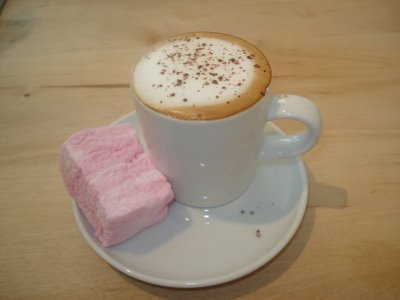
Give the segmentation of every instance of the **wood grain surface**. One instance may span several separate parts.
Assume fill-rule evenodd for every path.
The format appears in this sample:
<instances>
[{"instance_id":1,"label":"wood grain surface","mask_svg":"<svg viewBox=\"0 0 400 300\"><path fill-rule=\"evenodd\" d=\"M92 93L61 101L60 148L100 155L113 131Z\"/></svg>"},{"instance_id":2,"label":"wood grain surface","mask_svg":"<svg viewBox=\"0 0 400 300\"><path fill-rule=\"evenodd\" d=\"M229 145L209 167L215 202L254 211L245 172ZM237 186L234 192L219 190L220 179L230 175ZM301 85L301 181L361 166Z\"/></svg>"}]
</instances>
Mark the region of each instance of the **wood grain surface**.
<instances>
[{"instance_id":1,"label":"wood grain surface","mask_svg":"<svg viewBox=\"0 0 400 300\"><path fill-rule=\"evenodd\" d=\"M396 0L348 0L326 1L311 0L187 1L93 1L9 0L4 3L0 18L0 299L400 299L400 2ZM273 92L299 94L310 98L319 106L324 120L323 134L318 145L303 158L308 170L310 195L305 217L295 237L279 255L259 270L241 279L220 286L191 290L183 290L153 286L130 278L115 270L93 252L79 233L73 218L70 199L65 190L58 172L59 145L71 134L85 128L107 125L134 109L129 83L129 71L134 62L147 46L161 38L183 32L199 30L225 32L245 38L258 46L269 58L273 71ZM279 122L289 132L297 129L297 123Z\"/></svg>"}]
</instances>

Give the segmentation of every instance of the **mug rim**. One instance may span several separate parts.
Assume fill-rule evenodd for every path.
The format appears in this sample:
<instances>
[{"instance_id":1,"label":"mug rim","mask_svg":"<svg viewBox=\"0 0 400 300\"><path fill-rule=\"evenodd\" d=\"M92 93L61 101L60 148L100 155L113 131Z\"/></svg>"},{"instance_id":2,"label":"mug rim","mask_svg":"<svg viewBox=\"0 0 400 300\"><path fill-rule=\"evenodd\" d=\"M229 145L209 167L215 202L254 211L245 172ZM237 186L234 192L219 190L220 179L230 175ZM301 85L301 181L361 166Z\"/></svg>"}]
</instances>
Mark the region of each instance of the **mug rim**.
<instances>
[{"instance_id":1,"label":"mug rim","mask_svg":"<svg viewBox=\"0 0 400 300\"><path fill-rule=\"evenodd\" d=\"M190 31L163 38L146 48L136 59L130 70L130 80L129 85L131 91L135 97L136 102L140 102L143 106L156 113L167 118L181 121L186 122L209 122L227 119L244 113L253 107L269 94L270 89L272 80L272 69L270 64L267 58L263 52L256 46L250 42L240 37L230 34L218 32L210 31ZM139 61L144 55L145 53L149 52L149 49L157 47L157 45L160 45L169 39L190 34L209 34L225 36L229 36L239 40L256 48L263 57L269 66L268 71L269 75L269 79L263 94L253 103L249 106L235 113L225 116L219 118L207 119L188 119L182 118L165 113L165 114L154 109L141 100L134 87L133 80L133 74Z\"/></svg>"},{"instance_id":2,"label":"mug rim","mask_svg":"<svg viewBox=\"0 0 400 300\"><path fill-rule=\"evenodd\" d=\"M243 117L246 114L255 109L258 105L262 104L263 100L270 96L269 89L270 91L270 85L266 91L264 95L258 101L254 103L250 106L245 109L238 112L237 113L220 118L214 119L183 119L179 118L166 114L164 114L158 111L153 109L141 101L139 97L134 93L135 107L136 112L137 110L137 105L139 105L149 112L154 114L158 117L165 120L172 121L183 124L212 124L219 123L236 119Z\"/></svg>"}]
</instances>

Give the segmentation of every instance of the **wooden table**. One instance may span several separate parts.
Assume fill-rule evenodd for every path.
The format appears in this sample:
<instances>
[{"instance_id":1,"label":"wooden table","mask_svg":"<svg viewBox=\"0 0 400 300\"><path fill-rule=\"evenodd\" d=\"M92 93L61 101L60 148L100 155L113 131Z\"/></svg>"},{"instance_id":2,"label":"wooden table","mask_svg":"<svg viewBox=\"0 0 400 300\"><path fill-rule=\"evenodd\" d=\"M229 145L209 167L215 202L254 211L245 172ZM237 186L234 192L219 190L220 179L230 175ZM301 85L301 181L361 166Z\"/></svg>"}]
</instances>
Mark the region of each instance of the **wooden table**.
<instances>
[{"instance_id":1,"label":"wooden table","mask_svg":"<svg viewBox=\"0 0 400 300\"><path fill-rule=\"evenodd\" d=\"M400 299L400 2L396 0L280 1L92 1L8 0L1 10L0 21L0 299ZM276 258L257 271L241 279L220 286L191 290L183 290L153 286L130 278L112 268L92 251L78 231L71 209L71 201L65 190L58 172L59 145L71 134L84 128L106 125L134 109L129 86L129 72L132 64L146 47L160 38L183 32L197 30L220 31L243 37L259 46L269 58L274 72L273 87L275 93L294 93L309 97L320 107L324 121L323 135L317 147L303 157L308 169L310 194L305 217L293 240ZM280 126L289 131L296 129L296 124L281 121Z\"/></svg>"}]
</instances>

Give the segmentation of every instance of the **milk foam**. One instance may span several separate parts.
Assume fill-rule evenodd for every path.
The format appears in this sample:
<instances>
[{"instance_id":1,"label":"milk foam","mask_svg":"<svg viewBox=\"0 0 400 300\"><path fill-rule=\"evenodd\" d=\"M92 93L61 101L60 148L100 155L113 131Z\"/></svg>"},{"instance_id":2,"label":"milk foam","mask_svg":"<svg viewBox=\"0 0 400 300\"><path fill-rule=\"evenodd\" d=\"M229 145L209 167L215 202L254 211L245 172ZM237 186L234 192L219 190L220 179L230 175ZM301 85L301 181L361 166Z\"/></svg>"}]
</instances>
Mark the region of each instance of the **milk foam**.
<instances>
[{"instance_id":1,"label":"milk foam","mask_svg":"<svg viewBox=\"0 0 400 300\"><path fill-rule=\"evenodd\" d=\"M132 76L134 90L142 102L156 110L185 119L209 119L222 117L236 112L239 101L244 103L249 102L248 97L260 99L270 80L270 70L268 62L259 50L250 44L243 45L244 41L230 36L211 33L191 33L172 38L162 43L157 45L137 62ZM220 111L219 116L214 115L216 111ZM234 112L230 112L233 108Z\"/></svg>"}]
</instances>

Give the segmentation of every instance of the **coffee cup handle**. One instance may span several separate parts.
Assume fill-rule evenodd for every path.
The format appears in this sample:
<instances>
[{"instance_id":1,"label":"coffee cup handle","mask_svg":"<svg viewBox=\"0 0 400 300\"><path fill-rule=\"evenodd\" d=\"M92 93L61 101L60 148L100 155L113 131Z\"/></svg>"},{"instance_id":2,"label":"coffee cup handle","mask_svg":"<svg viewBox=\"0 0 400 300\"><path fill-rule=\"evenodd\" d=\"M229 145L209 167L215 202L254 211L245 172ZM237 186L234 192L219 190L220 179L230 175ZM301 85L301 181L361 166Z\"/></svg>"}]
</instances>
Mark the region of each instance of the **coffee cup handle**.
<instances>
[{"instance_id":1,"label":"coffee cup handle","mask_svg":"<svg viewBox=\"0 0 400 300\"><path fill-rule=\"evenodd\" d=\"M320 135L322 124L320 113L317 107L309 100L303 97L295 95L279 95L275 96L270 96L266 117L266 122L281 119L289 119L298 121L304 124L306 128L298 133L293 135L271 134L265 134L259 157L263 160L276 159L294 157L304 153L311 149L317 142Z\"/></svg>"}]
</instances>

